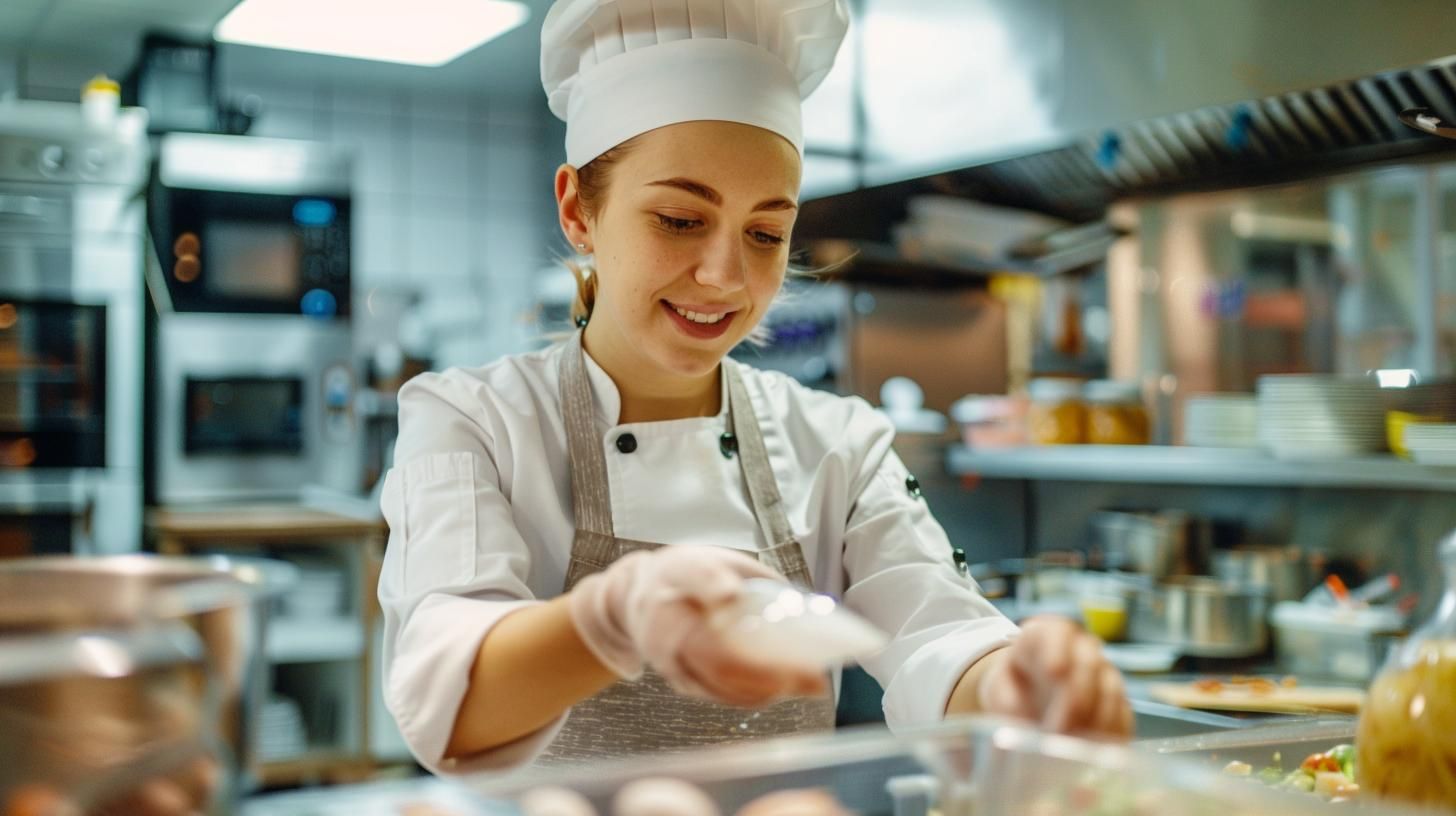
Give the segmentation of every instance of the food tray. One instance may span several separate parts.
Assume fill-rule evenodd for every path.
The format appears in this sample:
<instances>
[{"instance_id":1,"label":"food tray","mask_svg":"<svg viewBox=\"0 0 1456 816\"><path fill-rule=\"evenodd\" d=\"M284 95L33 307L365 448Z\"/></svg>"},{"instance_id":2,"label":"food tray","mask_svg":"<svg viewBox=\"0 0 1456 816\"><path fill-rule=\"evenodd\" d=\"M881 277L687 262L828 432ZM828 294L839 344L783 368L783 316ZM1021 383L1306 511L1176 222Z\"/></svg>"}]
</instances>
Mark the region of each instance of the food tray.
<instances>
[{"instance_id":1,"label":"food tray","mask_svg":"<svg viewBox=\"0 0 1456 816\"><path fill-rule=\"evenodd\" d=\"M737 745L666 757L601 763L569 769L538 769L506 778L476 777L465 782L483 796L512 800L539 786L564 786L585 795L601 815L611 814L614 794L633 780L670 777L696 784L728 816L764 794L789 789L820 788L831 792L848 811L865 816L899 816L926 811L893 801L886 784L899 777L931 776L939 783L934 809L945 816L1151 816L1158 814L1269 816L1330 816L1322 801L1253 784L1235 784L1207 763L1147 751L1045 734L1002 720L972 717L896 736L880 728L843 731L831 736L797 737ZM1326 739L1324 732L1309 738Z\"/></svg>"},{"instance_id":2,"label":"food tray","mask_svg":"<svg viewBox=\"0 0 1456 816\"><path fill-rule=\"evenodd\" d=\"M1141 749L1156 753L1187 758L1219 767L1233 761L1248 763L1256 769L1271 765L1276 754L1281 756L1284 767L1293 768L1308 755L1325 751L1338 744L1354 742L1358 720L1353 717L1322 717L1264 725L1257 725L1237 730L1187 736L1139 743Z\"/></svg>"}]
</instances>

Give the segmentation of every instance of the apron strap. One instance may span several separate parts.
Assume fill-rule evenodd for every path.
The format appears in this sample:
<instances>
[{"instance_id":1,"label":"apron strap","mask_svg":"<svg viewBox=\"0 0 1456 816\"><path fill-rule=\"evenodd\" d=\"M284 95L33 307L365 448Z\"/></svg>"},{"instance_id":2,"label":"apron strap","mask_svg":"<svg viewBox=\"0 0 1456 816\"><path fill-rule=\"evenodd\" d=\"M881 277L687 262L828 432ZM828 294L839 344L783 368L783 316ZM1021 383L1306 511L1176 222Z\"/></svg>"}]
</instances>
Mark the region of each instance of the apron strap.
<instances>
[{"instance_id":1,"label":"apron strap","mask_svg":"<svg viewBox=\"0 0 1456 816\"><path fill-rule=\"evenodd\" d=\"M728 382L730 429L737 439L740 462L755 515L767 545L759 554L760 561L784 575L795 583L808 588L812 587L812 580L801 547L794 537L763 440L760 425L754 413L752 404L735 361L725 357L722 363Z\"/></svg>"},{"instance_id":2,"label":"apron strap","mask_svg":"<svg viewBox=\"0 0 1456 816\"><path fill-rule=\"evenodd\" d=\"M560 358L559 371L559 388L567 437L575 527L611 539L614 535L610 499L610 488L601 436L597 430L592 394L586 368L581 331L576 331Z\"/></svg>"}]
</instances>

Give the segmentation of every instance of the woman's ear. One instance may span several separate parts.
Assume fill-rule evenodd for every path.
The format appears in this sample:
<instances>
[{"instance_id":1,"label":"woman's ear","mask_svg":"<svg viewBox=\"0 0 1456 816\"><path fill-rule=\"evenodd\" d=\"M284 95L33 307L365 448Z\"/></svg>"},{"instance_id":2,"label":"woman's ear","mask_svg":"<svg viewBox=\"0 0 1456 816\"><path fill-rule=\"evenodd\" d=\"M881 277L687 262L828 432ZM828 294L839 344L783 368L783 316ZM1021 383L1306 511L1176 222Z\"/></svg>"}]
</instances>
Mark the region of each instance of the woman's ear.
<instances>
[{"instance_id":1,"label":"woman's ear","mask_svg":"<svg viewBox=\"0 0 1456 816\"><path fill-rule=\"evenodd\" d=\"M579 196L578 177L576 168L568 164L563 164L556 170L555 181L555 194L558 204L558 214L560 226L567 240L573 248L586 254L590 254L593 245L588 221L582 210Z\"/></svg>"}]
</instances>

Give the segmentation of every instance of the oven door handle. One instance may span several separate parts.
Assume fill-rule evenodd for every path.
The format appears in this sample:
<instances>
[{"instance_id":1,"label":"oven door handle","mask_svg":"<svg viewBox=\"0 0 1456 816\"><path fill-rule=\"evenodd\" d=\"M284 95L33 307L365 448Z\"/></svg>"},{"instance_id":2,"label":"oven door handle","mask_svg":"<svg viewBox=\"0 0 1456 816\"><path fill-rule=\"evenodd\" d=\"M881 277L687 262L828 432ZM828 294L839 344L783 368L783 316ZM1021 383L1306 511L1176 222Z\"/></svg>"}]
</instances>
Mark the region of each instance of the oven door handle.
<instances>
[{"instance_id":1,"label":"oven door handle","mask_svg":"<svg viewBox=\"0 0 1456 816\"><path fill-rule=\"evenodd\" d=\"M11 218L44 219L46 214L43 200L35 196L5 195L0 194L0 217Z\"/></svg>"},{"instance_id":2,"label":"oven door handle","mask_svg":"<svg viewBox=\"0 0 1456 816\"><path fill-rule=\"evenodd\" d=\"M75 516L80 515L90 515L93 498L83 491L74 491L70 485L41 485L11 484L0 486L0 515L21 516L37 516L62 514Z\"/></svg>"}]
</instances>

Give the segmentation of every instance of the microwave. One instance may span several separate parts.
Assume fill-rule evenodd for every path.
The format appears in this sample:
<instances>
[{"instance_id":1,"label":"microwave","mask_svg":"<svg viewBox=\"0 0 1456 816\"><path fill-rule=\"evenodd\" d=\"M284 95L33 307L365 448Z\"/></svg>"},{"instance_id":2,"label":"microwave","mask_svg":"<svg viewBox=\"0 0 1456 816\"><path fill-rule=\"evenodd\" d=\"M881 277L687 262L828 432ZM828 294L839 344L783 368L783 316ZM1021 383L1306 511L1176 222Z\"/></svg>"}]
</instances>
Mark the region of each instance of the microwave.
<instances>
[{"instance_id":1,"label":"microwave","mask_svg":"<svg viewBox=\"0 0 1456 816\"><path fill-rule=\"evenodd\" d=\"M350 304L352 217L350 195L352 163L348 153L330 145L306 141L202 134L170 134L161 138L148 199L152 245L157 263L151 289L165 295L167 312L301 315L324 319L348 318Z\"/></svg>"}]
</instances>

